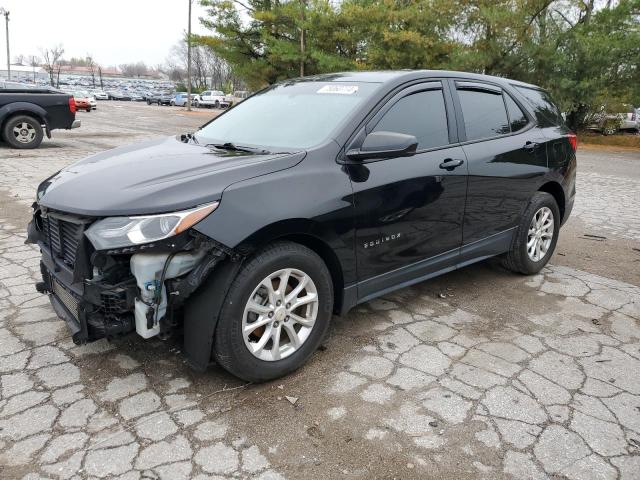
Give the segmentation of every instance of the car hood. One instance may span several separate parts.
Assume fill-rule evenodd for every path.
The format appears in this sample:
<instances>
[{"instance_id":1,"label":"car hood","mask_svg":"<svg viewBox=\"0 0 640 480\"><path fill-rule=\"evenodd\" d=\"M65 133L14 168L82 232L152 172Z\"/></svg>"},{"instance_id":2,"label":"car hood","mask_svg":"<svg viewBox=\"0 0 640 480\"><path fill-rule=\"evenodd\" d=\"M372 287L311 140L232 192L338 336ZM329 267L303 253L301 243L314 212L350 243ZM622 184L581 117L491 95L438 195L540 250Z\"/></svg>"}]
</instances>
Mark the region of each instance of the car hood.
<instances>
[{"instance_id":1,"label":"car hood","mask_svg":"<svg viewBox=\"0 0 640 480\"><path fill-rule=\"evenodd\" d=\"M184 143L177 137L170 137L118 148L91 156L65 168L41 184L38 190L39 204L45 207L65 212L91 216L136 215L176 211L220 199L225 188L236 182L293 167L304 158L306 152L266 154L261 155L244 152L220 150L192 143Z\"/></svg>"}]
</instances>

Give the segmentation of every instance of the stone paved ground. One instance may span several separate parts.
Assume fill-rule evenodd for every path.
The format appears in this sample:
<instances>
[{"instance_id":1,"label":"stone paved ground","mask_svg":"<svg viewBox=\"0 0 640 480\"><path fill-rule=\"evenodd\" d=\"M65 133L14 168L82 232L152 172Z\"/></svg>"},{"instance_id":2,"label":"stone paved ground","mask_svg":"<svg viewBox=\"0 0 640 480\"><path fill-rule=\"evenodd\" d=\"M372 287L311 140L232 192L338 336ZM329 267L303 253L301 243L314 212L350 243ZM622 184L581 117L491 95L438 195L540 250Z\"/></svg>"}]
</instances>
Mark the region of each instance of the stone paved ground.
<instances>
[{"instance_id":1,"label":"stone paved ground","mask_svg":"<svg viewBox=\"0 0 640 480\"><path fill-rule=\"evenodd\" d=\"M585 151L580 153L579 199L574 216L566 227L554 261L538 276L521 278L486 262L401 291L358 307L344 318L336 318L324 346L305 368L282 380L264 385L245 385L214 366L202 375L187 369L176 342L144 341L134 336L109 343L103 341L80 347L73 345L62 322L55 317L47 299L33 292L33 283L38 277L38 252L23 243L30 205L38 181L74 159L109 147L158 134L179 133L208 118L202 114L187 115L176 109L109 103L82 118L86 125L76 132L54 132L54 139L35 152L15 152L0 145L0 479L77 478L167 479L208 478L488 478L640 479L640 252L640 187L640 155Z\"/></svg>"}]
</instances>

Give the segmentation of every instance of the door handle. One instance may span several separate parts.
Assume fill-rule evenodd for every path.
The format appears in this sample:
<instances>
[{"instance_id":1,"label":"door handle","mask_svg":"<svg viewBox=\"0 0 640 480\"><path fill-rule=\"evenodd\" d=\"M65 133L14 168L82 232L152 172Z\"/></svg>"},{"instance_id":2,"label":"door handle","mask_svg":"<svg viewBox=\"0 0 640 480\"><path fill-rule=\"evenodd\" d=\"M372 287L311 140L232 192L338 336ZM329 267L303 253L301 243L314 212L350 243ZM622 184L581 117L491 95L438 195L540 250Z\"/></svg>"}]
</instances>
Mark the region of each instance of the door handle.
<instances>
[{"instance_id":1,"label":"door handle","mask_svg":"<svg viewBox=\"0 0 640 480\"><path fill-rule=\"evenodd\" d=\"M439 168L444 169L448 171L451 171L460 166L464 164L464 160L460 159L456 159L446 158L439 166Z\"/></svg>"},{"instance_id":2,"label":"door handle","mask_svg":"<svg viewBox=\"0 0 640 480\"><path fill-rule=\"evenodd\" d=\"M532 152L538 148L540 144L536 142L527 141L523 147L525 151Z\"/></svg>"}]
</instances>

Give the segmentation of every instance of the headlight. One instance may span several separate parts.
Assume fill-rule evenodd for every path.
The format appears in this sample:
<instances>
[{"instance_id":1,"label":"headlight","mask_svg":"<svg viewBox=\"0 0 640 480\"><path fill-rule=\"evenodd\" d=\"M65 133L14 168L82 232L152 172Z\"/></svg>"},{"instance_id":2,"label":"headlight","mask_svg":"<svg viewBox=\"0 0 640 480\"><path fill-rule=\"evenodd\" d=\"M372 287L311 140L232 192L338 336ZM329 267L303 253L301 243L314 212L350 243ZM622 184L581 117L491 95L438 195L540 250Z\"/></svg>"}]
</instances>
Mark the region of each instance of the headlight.
<instances>
[{"instance_id":1,"label":"headlight","mask_svg":"<svg viewBox=\"0 0 640 480\"><path fill-rule=\"evenodd\" d=\"M96 222L87 229L85 234L97 250L112 249L158 241L181 233L194 225L216 209L220 202L205 205L183 211L165 214L144 216L118 217L110 217Z\"/></svg>"}]
</instances>

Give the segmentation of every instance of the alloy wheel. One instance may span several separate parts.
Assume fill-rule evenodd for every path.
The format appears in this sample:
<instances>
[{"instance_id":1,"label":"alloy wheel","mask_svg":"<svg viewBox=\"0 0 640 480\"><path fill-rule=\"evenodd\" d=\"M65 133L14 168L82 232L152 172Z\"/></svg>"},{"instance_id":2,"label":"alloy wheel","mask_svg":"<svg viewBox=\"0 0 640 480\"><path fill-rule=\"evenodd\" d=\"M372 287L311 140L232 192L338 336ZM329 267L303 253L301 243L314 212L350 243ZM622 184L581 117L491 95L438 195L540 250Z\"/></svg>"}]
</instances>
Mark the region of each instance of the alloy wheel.
<instances>
[{"instance_id":1,"label":"alloy wheel","mask_svg":"<svg viewBox=\"0 0 640 480\"><path fill-rule=\"evenodd\" d=\"M35 139L37 134L36 130L32 124L26 122L22 122L14 126L13 130L12 130L16 140L21 143L26 144L31 143Z\"/></svg>"},{"instance_id":2,"label":"alloy wheel","mask_svg":"<svg viewBox=\"0 0 640 480\"><path fill-rule=\"evenodd\" d=\"M241 329L245 345L254 356L265 361L275 361L286 358L298 350L309 337L315 324L319 305L317 289L311 277L299 269L286 268L276 271L263 279L253 291L244 309Z\"/></svg>"},{"instance_id":3,"label":"alloy wheel","mask_svg":"<svg viewBox=\"0 0 640 480\"><path fill-rule=\"evenodd\" d=\"M554 232L554 218L551 209L545 206L536 211L529 227L527 239L527 254L532 261L537 262L543 259L546 255L552 243Z\"/></svg>"}]
</instances>

